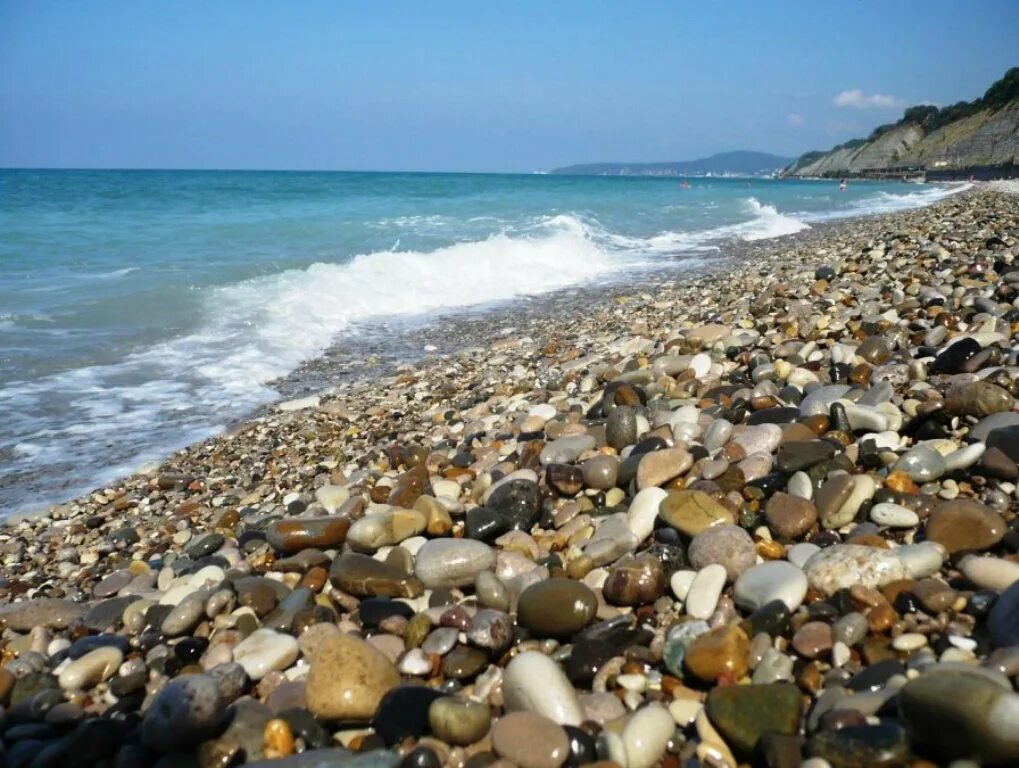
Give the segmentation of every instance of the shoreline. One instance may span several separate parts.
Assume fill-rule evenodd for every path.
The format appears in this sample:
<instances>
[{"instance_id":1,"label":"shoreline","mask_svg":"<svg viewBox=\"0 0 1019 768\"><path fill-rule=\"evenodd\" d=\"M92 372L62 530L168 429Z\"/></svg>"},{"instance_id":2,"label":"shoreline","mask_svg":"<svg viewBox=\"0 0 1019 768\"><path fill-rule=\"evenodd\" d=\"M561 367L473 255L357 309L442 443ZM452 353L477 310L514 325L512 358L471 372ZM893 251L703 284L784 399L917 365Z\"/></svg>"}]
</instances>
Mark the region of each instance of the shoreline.
<instances>
[{"instance_id":1,"label":"shoreline","mask_svg":"<svg viewBox=\"0 0 1019 768\"><path fill-rule=\"evenodd\" d=\"M402 366L434 363L500 339L501 334L492 332L487 326L514 327L522 323L534 331L555 312L566 310L576 317L595 306L604 311L611 302L612 292L624 289L625 275L615 272L600 279L537 295L526 295L487 306L468 306L418 317L394 318L389 327L381 331L370 327L375 321L357 321L321 354L299 365L294 371L262 385L277 392L278 397L257 407L247 415L228 421L219 432L146 461L110 483L67 496L64 501L11 510L0 517L0 524L46 516L50 511L141 477L151 477L163 463L212 441L232 437L256 421L274 413L280 404L309 397L328 397L337 388L369 386L381 376L391 376ZM830 236L841 237L845 228L864 222L877 224L884 219L923 210L942 201L893 213L861 214L810 223L808 230L754 241L731 239L720 243L716 251L676 253L671 263L637 268L635 279L626 290L638 291L671 285L688 278L703 278L728 270L730 274L739 274L742 261L762 257L772 259L772 248L808 248ZM1016 194L1005 182L994 191Z\"/></svg>"},{"instance_id":2,"label":"shoreline","mask_svg":"<svg viewBox=\"0 0 1019 768\"><path fill-rule=\"evenodd\" d=\"M72 750L99 727L118 729L96 758L133 766L178 758L223 766L284 756L287 768L358 758L362 767L471 768L502 758L518 764L610 760L623 768L681 765L694 757L731 768L762 751L784 768L812 756L833 767L850 752L860 764L904 765L970 759L990 765L1019 763L1019 737L1008 725L1019 710L1019 359L1019 197L980 187L913 210L828 222L789 236L740 244L707 272L657 272L632 281L577 288L475 313L440 314L427 327L380 329L401 339L365 378L337 379L348 359L329 353L282 381L284 398L221 434L170 455L157 468L26 518L0 522L1 706L0 736L11 759L47 749ZM947 737L930 722L963 723ZM431 343L435 352L399 362Z\"/></svg>"}]
</instances>

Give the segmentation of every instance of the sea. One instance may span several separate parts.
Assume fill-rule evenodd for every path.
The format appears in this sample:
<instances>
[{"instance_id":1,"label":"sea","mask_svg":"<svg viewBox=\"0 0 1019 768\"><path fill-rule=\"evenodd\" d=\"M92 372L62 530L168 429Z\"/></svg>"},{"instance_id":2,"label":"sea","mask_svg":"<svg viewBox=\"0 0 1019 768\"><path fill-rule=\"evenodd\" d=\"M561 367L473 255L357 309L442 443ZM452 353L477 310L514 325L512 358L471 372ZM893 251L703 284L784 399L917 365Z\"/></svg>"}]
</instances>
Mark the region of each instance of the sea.
<instances>
[{"instance_id":1,"label":"sea","mask_svg":"<svg viewBox=\"0 0 1019 768\"><path fill-rule=\"evenodd\" d=\"M200 439L215 434L279 396L276 383L306 362L385 321L427 324L443 311L471 312L570 287L631 280L645 270L704 268L724 254L727 242L781 237L833 219L896 211L928 204L962 187L852 181L844 192L833 181L410 173L64 170L0 170L0 515L34 511L105 485Z\"/></svg>"}]
</instances>

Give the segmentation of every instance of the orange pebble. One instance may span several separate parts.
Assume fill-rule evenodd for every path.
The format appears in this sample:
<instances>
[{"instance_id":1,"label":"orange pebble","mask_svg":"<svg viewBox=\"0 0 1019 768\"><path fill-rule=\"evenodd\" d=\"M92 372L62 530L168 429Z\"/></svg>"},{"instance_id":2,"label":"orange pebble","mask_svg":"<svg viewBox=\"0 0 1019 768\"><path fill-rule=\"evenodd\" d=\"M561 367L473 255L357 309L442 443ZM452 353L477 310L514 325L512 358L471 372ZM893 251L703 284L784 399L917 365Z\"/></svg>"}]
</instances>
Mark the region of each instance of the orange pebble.
<instances>
[{"instance_id":1,"label":"orange pebble","mask_svg":"<svg viewBox=\"0 0 1019 768\"><path fill-rule=\"evenodd\" d=\"M295 739L290 725L284 720L280 718L274 718L266 724L263 734L264 753L267 758L278 758L290 755L295 752Z\"/></svg>"}]
</instances>

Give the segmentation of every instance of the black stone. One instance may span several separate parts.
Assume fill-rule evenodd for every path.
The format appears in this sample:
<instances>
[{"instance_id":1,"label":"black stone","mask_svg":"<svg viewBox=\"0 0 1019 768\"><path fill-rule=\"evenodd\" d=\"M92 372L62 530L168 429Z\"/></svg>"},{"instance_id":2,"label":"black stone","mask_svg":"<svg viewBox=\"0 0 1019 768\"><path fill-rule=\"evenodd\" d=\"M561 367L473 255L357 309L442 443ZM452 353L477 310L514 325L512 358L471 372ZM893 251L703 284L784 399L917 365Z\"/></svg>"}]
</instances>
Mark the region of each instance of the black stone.
<instances>
[{"instance_id":1,"label":"black stone","mask_svg":"<svg viewBox=\"0 0 1019 768\"><path fill-rule=\"evenodd\" d=\"M516 479L503 484L494 490L489 497L486 506L504 516L510 522L512 529L528 529L533 525L540 511L541 501L538 485L532 481L524 479Z\"/></svg>"},{"instance_id":2,"label":"black stone","mask_svg":"<svg viewBox=\"0 0 1019 768\"><path fill-rule=\"evenodd\" d=\"M372 727L389 747L408 737L418 738L428 732L428 710L432 702L441 697L441 693L434 689L423 686L405 685L391 689L381 700L372 721Z\"/></svg>"},{"instance_id":3,"label":"black stone","mask_svg":"<svg viewBox=\"0 0 1019 768\"><path fill-rule=\"evenodd\" d=\"M197 663L209 645L209 639L199 636L192 636L183 638L173 646L175 656L185 665Z\"/></svg>"},{"instance_id":4,"label":"black stone","mask_svg":"<svg viewBox=\"0 0 1019 768\"><path fill-rule=\"evenodd\" d=\"M465 518L465 534L467 538L473 539L485 542L492 542L504 533L508 532L512 527L511 522L502 514L496 510L483 507L476 507L467 511Z\"/></svg>"},{"instance_id":5,"label":"black stone","mask_svg":"<svg viewBox=\"0 0 1019 768\"><path fill-rule=\"evenodd\" d=\"M800 416L800 410L796 407L774 407L760 410L753 412L747 421L747 425L776 424L787 424L796 422Z\"/></svg>"},{"instance_id":6,"label":"black stone","mask_svg":"<svg viewBox=\"0 0 1019 768\"><path fill-rule=\"evenodd\" d=\"M753 612L748 619L751 628L750 637L763 632L773 637L783 636L790 630L790 613L786 604L781 600L773 600Z\"/></svg>"},{"instance_id":7,"label":"black stone","mask_svg":"<svg viewBox=\"0 0 1019 768\"><path fill-rule=\"evenodd\" d=\"M996 448L1001 451L1010 459L1015 462L1019 463L1019 425L1013 425L992 430L987 437L986 443L989 448Z\"/></svg>"},{"instance_id":8,"label":"black stone","mask_svg":"<svg viewBox=\"0 0 1019 768\"><path fill-rule=\"evenodd\" d=\"M225 538L222 534L216 533L211 533L202 537L189 545L184 553L193 560L198 560L203 557L211 555L220 549L225 542Z\"/></svg>"},{"instance_id":9,"label":"black stone","mask_svg":"<svg viewBox=\"0 0 1019 768\"><path fill-rule=\"evenodd\" d=\"M893 723L882 723L877 725L852 725L840 729L816 733L806 742L807 756L825 758L834 768L876 768L906 765L909 757L909 746L905 729Z\"/></svg>"},{"instance_id":10,"label":"black stone","mask_svg":"<svg viewBox=\"0 0 1019 768\"><path fill-rule=\"evenodd\" d=\"M972 338L966 337L952 344L934 359L929 372L936 374L953 374L963 372L963 366L968 359L982 350L980 344Z\"/></svg>"},{"instance_id":11,"label":"black stone","mask_svg":"<svg viewBox=\"0 0 1019 768\"><path fill-rule=\"evenodd\" d=\"M999 648L1014 645L1019 645L1019 582L1015 582L1003 592L1002 592L990 610L987 624L992 644Z\"/></svg>"},{"instance_id":12,"label":"black stone","mask_svg":"<svg viewBox=\"0 0 1019 768\"><path fill-rule=\"evenodd\" d=\"M866 668L848 681L846 687L851 690L859 692L877 690L883 687L892 676L899 674L904 674L905 668L901 662L893 659L886 659Z\"/></svg>"},{"instance_id":13,"label":"black stone","mask_svg":"<svg viewBox=\"0 0 1019 768\"><path fill-rule=\"evenodd\" d=\"M998 598L998 593L992 590L979 590L971 595L963 612L980 619L986 617L991 610Z\"/></svg>"},{"instance_id":14,"label":"black stone","mask_svg":"<svg viewBox=\"0 0 1019 768\"><path fill-rule=\"evenodd\" d=\"M669 544L656 540L645 552L660 561L666 580L676 571L687 566L686 552L679 542Z\"/></svg>"},{"instance_id":15,"label":"black stone","mask_svg":"<svg viewBox=\"0 0 1019 768\"><path fill-rule=\"evenodd\" d=\"M407 755L403 759L400 764L400 768L441 768L442 763L435 751L426 746L418 746Z\"/></svg>"},{"instance_id":16,"label":"black stone","mask_svg":"<svg viewBox=\"0 0 1019 768\"><path fill-rule=\"evenodd\" d=\"M567 725L563 726L566 732L570 746L570 756L565 764L572 767L594 763L597 759L596 744L594 738L584 730L575 726Z\"/></svg>"},{"instance_id":17,"label":"black stone","mask_svg":"<svg viewBox=\"0 0 1019 768\"><path fill-rule=\"evenodd\" d=\"M372 597L361 601L358 607L358 611L362 625L367 629L375 629L386 619L395 616L401 616L410 620L414 615L414 611L410 606L403 602L382 597Z\"/></svg>"}]
</instances>

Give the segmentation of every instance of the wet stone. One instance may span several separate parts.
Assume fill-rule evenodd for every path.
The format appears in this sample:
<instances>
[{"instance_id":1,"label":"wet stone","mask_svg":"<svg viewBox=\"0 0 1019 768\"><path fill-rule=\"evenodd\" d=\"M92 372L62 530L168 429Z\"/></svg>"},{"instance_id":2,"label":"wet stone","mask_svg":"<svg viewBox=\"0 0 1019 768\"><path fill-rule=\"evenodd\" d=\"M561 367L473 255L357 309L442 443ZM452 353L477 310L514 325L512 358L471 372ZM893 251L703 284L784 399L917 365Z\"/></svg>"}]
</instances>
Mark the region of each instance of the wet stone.
<instances>
[{"instance_id":1,"label":"wet stone","mask_svg":"<svg viewBox=\"0 0 1019 768\"><path fill-rule=\"evenodd\" d=\"M852 725L836 730L822 731L813 735L807 740L805 752L808 756L824 759L834 768L861 768L906 766L910 753L909 746L905 731L894 723L884 723L877 725Z\"/></svg>"},{"instance_id":2,"label":"wet stone","mask_svg":"<svg viewBox=\"0 0 1019 768\"><path fill-rule=\"evenodd\" d=\"M335 587L354 595L365 597L418 597L424 592L424 586L418 578L364 554L347 552L336 558L330 568L330 580Z\"/></svg>"},{"instance_id":3,"label":"wet stone","mask_svg":"<svg viewBox=\"0 0 1019 768\"><path fill-rule=\"evenodd\" d=\"M458 697L445 696L435 699L429 706L428 719L430 727L435 736L451 745L464 746L475 743L480 740L488 733L491 723L491 715L489 705Z\"/></svg>"},{"instance_id":4,"label":"wet stone","mask_svg":"<svg viewBox=\"0 0 1019 768\"><path fill-rule=\"evenodd\" d=\"M661 564L656 558L646 555L622 557L612 568L603 586L603 591L606 601L613 605L628 606L645 605L653 602L664 593L666 581Z\"/></svg>"},{"instance_id":5,"label":"wet stone","mask_svg":"<svg viewBox=\"0 0 1019 768\"><path fill-rule=\"evenodd\" d=\"M667 524L691 538L710 526L735 523L734 518L730 512L705 492L694 490L685 490L681 491L670 491L665 499L660 503L659 515Z\"/></svg>"},{"instance_id":6,"label":"wet stone","mask_svg":"<svg viewBox=\"0 0 1019 768\"><path fill-rule=\"evenodd\" d=\"M591 622L597 610L597 600L593 592L583 583L567 579L549 579L529 586L520 594L517 611L520 623L537 635L558 637L571 636Z\"/></svg>"},{"instance_id":7,"label":"wet stone","mask_svg":"<svg viewBox=\"0 0 1019 768\"><path fill-rule=\"evenodd\" d=\"M345 541L350 525L350 520L340 516L325 516L321 517L303 517L278 520L270 524L266 532L268 541L272 547L278 551L288 554L311 548L326 549L338 548Z\"/></svg>"},{"instance_id":8,"label":"wet stone","mask_svg":"<svg viewBox=\"0 0 1019 768\"><path fill-rule=\"evenodd\" d=\"M712 723L731 746L742 755L751 755L764 733L794 734L798 731L802 704L802 695L795 685L787 683L775 683L766 685L744 685L715 687L709 692L706 703L706 712Z\"/></svg>"}]
</instances>

